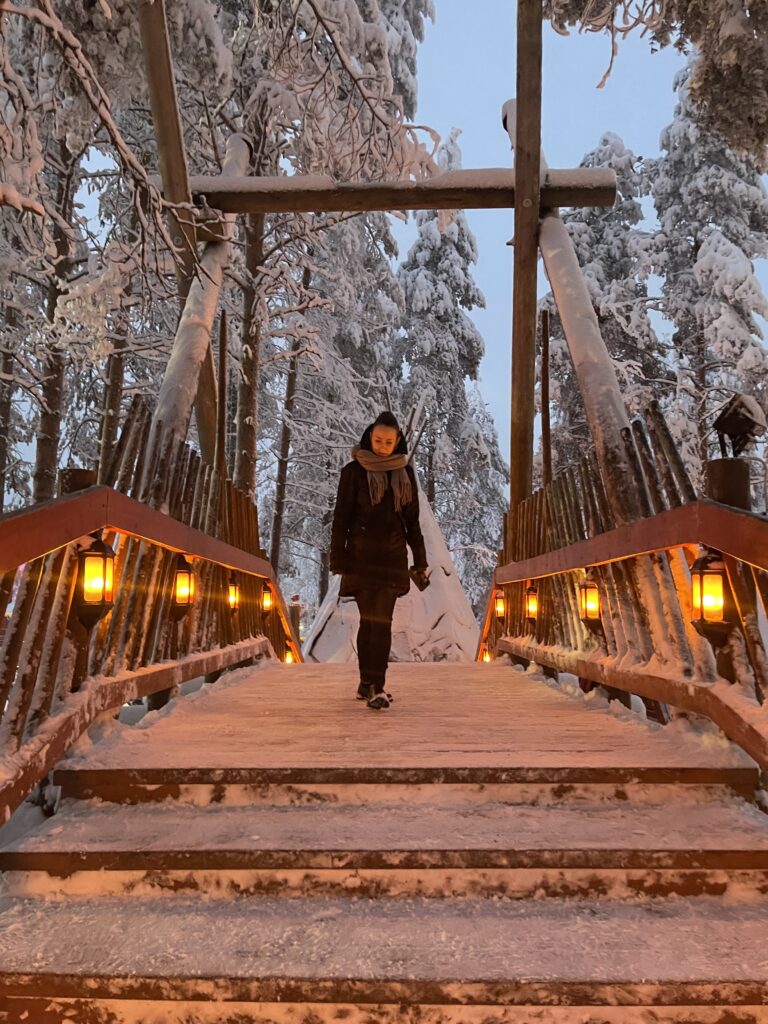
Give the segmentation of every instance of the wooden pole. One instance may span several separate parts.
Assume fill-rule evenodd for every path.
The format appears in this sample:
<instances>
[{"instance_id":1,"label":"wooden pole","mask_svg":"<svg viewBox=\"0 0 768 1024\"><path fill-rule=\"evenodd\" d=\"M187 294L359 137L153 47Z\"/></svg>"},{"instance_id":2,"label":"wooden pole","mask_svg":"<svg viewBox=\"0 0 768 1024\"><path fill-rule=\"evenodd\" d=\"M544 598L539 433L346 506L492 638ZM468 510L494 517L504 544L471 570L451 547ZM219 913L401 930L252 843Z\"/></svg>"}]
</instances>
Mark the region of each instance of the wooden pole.
<instances>
[{"instance_id":1,"label":"wooden pole","mask_svg":"<svg viewBox=\"0 0 768 1024\"><path fill-rule=\"evenodd\" d=\"M139 19L150 103L154 125L164 197L170 202L191 204L187 164L181 127L164 0L139 0ZM215 414L216 384L212 351L209 343L203 357L198 376L194 406L201 452L205 461L212 462L215 456L216 424ZM195 228L190 215L182 219L171 209L168 214L170 231L178 259L175 269L182 308L187 298L197 261Z\"/></svg>"},{"instance_id":2,"label":"wooden pole","mask_svg":"<svg viewBox=\"0 0 768 1024\"><path fill-rule=\"evenodd\" d=\"M517 0L517 101L515 135L515 237L514 256L510 463L510 510L531 493L533 445L538 238L540 201L541 131L542 0Z\"/></svg>"},{"instance_id":3,"label":"wooden pole","mask_svg":"<svg viewBox=\"0 0 768 1024\"><path fill-rule=\"evenodd\" d=\"M545 487L551 483L552 475L552 463L550 417L550 370L549 366L550 332L549 310L543 309L541 313L541 415L543 469L542 482Z\"/></svg>"},{"instance_id":4,"label":"wooden pole","mask_svg":"<svg viewBox=\"0 0 768 1024\"><path fill-rule=\"evenodd\" d=\"M234 215L228 214L225 218L221 240L207 242L203 250L200 272L192 282L178 327L160 391L154 416L155 425L159 422L179 440L186 439L201 368L210 349L210 339L234 230ZM238 175L245 174L251 155L249 143L242 135L232 135L228 140L223 172ZM215 417L211 456L204 461L212 461L215 455ZM215 410L216 394L214 390L211 413Z\"/></svg>"}]
</instances>

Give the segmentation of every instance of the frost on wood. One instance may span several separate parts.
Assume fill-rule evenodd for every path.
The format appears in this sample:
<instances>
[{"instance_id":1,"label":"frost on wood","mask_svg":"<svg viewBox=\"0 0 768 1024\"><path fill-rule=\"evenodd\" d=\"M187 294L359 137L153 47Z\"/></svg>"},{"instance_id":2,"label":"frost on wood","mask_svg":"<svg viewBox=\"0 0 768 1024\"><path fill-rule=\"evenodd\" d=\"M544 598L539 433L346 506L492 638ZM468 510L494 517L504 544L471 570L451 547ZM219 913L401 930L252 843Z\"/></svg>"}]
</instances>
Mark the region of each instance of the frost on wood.
<instances>
[{"instance_id":1,"label":"frost on wood","mask_svg":"<svg viewBox=\"0 0 768 1024\"><path fill-rule=\"evenodd\" d=\"M430 586L422 593L412 586L409 594L397 601L393 620L391 661L473 661L476 650L479 632L472 610L434 516L424 496L420 492L420 523L425 542L430 573ZM304 644L303 652L306 660L324 662L342 662L356 660L356 637L359 620L357 605L352 601L339 599L339 578L335 577Z\"/></svg>"}]
</instances>

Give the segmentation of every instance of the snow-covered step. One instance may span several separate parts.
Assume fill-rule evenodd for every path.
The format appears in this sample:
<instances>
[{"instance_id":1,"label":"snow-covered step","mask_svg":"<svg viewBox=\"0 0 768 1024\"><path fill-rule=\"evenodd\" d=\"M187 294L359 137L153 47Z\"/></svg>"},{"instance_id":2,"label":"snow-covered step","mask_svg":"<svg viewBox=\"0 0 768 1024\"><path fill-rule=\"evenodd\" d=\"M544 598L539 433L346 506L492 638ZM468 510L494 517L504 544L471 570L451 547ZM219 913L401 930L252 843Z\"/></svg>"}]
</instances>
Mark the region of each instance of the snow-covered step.
<instances>
[{"instance_id":1,"label":"snow-covered step","mask_svg":"<svg viewBox=\"0 0 768 1024\"><path fill-rule=\"evenodd\" d=\"M35 893L83 894L92 891L89 873L97 872L100 893L169 888L225 896L233 894L347 892L357 895L501 895L518 898L532 895L722 893L725 873L738 874L740 885L768 893L768 818L752 805L733 797L730 801L671 800L662 804L587 802L547 805L483 803L454 806L428 805L189 806L171 803L127 805L66 801L57 814L29 834L0 848L0 871L6 871L5 887L16 895Z\"/></svg>"},{"instance_id":2,"label":"snow-covered step","mask_svg":"<svg viewBox=\"0 0 768 1024\"><path fill-rule=\"evenodd\" d=\"M768 901L704 898L664 902L433 900L258 899L254 900L134 899L0 900L0 995L101 999L340 1003L409 1006L425 1005L540 1006L554 1003L573 1006L765 1006L768 983L765 937L768 932Z\"/></svg>"}]
</instances>

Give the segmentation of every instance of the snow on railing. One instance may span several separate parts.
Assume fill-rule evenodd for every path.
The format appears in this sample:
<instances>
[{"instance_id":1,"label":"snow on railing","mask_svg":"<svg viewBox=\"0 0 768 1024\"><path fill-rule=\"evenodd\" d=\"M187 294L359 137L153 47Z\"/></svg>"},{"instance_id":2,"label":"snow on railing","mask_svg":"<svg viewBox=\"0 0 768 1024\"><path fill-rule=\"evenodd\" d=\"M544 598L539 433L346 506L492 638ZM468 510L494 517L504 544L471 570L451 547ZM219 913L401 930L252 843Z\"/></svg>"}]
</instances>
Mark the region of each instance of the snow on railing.
<instances>
[{"instance_id":1,"label":"snow on railing","mask_svg":"<svg viewBox=\"0 0 768 1024\"><path fill-rule=\"evenodd\" d=\"M670 706L707 715L764 767L768 766L768 663L763 636L768 618L768 522L762 516L703 499L698 500L656 408L634 422L625 439L628 451L635 458L645 515L632 523L617 524L612 516L597 462L592 452L518 506L508 536L513 538L495 575L478 652L479 660L505 653L519 661L538 663L549 672L565 671L580 677L585 688L592 685L641 696L653 718L666 720ZM722 566L723 608L715 614L692 600L691 566L701 553L716 552L715 564Z\"/></svg>"},{"instance_id":2,"label":"snow on railing","mask_svg":"<svg viewBox=\"0 0 768 1024\"><path fill-rule=\"evenodd\" d=\"M251 501L185 445L156 430L150 443L150 413L139 400L131 409L103 486L93 486L0 518L0 668L0 822L43 777L97 715L141 696L160 707L174 688L192 677L215 676L225 668L266 655L284 661L301 661L300 647L272 567L260 549L256 510Z\"/></svg>"}]
</instances>

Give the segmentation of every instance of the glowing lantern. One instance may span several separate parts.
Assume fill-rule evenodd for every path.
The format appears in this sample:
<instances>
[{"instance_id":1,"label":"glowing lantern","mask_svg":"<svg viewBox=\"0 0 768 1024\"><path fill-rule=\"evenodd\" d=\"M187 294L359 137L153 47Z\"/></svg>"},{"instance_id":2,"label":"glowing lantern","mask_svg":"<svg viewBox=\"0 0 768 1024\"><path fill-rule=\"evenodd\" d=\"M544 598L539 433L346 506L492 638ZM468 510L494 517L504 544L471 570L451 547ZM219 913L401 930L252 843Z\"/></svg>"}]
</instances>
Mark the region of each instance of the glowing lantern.
<instances>
[{"instance_id":1,"label":"glowing lantern","mask_svg":"<svg viewBox=\"0 0 768 1024\"><path fill-rule=\"evenodd\" d=\"M708 550L696 559L691 568L691 592L694 626L709 623L723 624L724 620L725 598L726 589L725 582L725 569L720 553Z\"/></svg>"},{"instance_id":2,"label":"glowing lantern","mask_svg":"<svg viewBox=\"0 0 768 1024\"><path fill-rule=\"evenodd\" d=\"M265 586L262 593L262 609L264 613L268 613L272 611L273 605L273 595L271 589L267 586Z\"/></svg>"},{"instance_id":3,"label":"glowing lantern","mask_svg":"<svg viewBox=\"0 0 768 1024\"><path fill-rule=\"evenodd\" d=\"M532 584L525 590L525 617L529 620L536 621L538 612L538 591L536 585Z\"/></svg>"},{"instance_id":4,"label":"glowing lantern","mask_svg":"<svg viewBox=\"0 0 768 1024\"><path fill-rule=\"evenodd\" d=\"M496 616L500 619L505 618L506 606L506 602L504 593L500 591L496 594L494 603Z\"/></svg>"},{"instance_id":5,"label":"glowing lantern","mask_svg":"<svg viewBox=\"0 0 768 1024\"><path fill-rule=\"evenodd\" d=\"M240 601L240 587L234 575L234 573L230 578L228 586L228 604L231 612L235 612L239 609Z\"/></svg>"},{"instance_id":6,"label":"glowing lantern","mask_svg":"<svg viewBox=\"0 0 768 1024\"><path fill-rule=\"evenodd\" d=\"M600 597L598 587L595 581L588 577L579 583L579 598L580 616L583 621L587 622L600 620Z\"/></svg>"},{"instance_id":7,"label":"glowing lantern","mask_svg":"<svg viewBox=\"0 0 768 1024\"><path fill-rule=\"evenodd\" d=\"M183 555L178 554L174 580L171 614L174 619L181 619L195 602L196 596L196 576L192 566Z\"/></svg>"},{"instance_id":8,"label":"glowing lantern","mask_svg":"<svg viewBox=\"0 0 768 1024\"><path fill-rule=\"evenodd\" d=\"M78 559L77 603L76 608L78 617L83 625L90 628L104 616L113 606L114 570L115 552L96 535L88 548L79 552Z\"/></svg>"},{"instance_id":9,"label":"glowing lantern","mask_svg":"<svg viewBox=\"0 0 768 1024\"><path fill-rule=\"evenodd\" d=\"M485 648L482 654L482 661L486 663L491 662L492 658L489 649Z\"/></svg>"},{"instance_id":10,"label":"glowing lantern","mask_svg":"<svg viewBox=\"0 0 768 1024\"><path fill-rule=\"evenodd\" d=\"M284 659L284 663L289 664L294 663L295 659L292 650L286 648Z\"/></svg>"}]
</instances>

